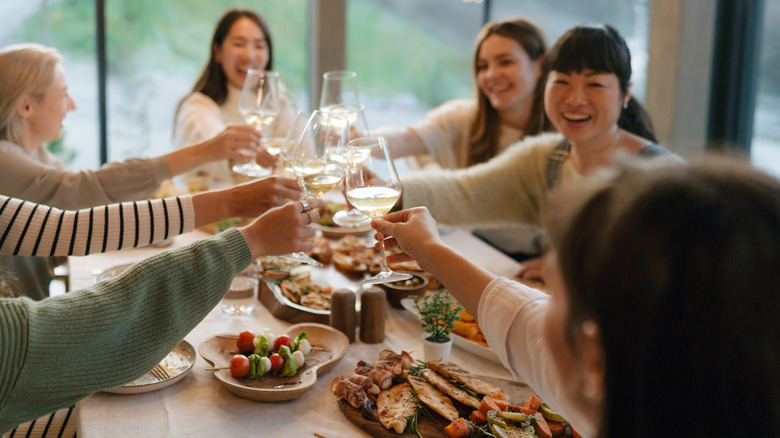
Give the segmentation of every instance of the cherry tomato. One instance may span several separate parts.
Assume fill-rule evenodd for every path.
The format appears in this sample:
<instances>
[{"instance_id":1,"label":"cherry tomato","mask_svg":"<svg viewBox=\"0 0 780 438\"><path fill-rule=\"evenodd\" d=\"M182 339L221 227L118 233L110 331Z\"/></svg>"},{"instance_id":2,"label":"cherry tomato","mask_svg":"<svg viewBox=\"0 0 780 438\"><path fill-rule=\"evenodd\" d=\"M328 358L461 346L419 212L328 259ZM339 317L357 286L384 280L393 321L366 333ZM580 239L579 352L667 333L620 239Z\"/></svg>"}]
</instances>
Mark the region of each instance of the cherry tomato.
<instances>
[{"instance_id":1,"label":"cherry tomato","mask_svg":"<svg viewBox=\"0 0 780 438\"><path fill-rule=\"evenodd\" d=\"M271 361L271 367L273 372L277 372L282 369L284 364L284 360L280 354L274 353L269 356L269 360Z\"/></svg>"},{"instance_id":2,"label":"cherry tomato","mask_svg":"<svg viewBox=\"0 0 780 438\"><path fill-rule=\"evenodd\" d=\"M245 356L239 354L232 357L230 361L230 371L232 376L239 378L243 377L247 375L250 369L250 363L249 359Z\"/></svg>"},{"instance_id":3,"label":"cherry tomato","mask_svg":"<svg viewBox=\"0 0 780 438\"><path fill-rule=\"evenodd\" d=\"M237 347L239 352L246 354L252 354L254 351L254 344L253 342L254 338L254 334L247 330L240 332L237 341Z\"/></svg>"},{"instance_id":4,"label":"cherry tomato","mask_svg":"<svg viewBox=\"0 0 780 438\"><path fill-rule=\"evenodd\" d=\"M287 334L282 334L277 337L274 344L274 350L278 351L282 345L290 347L291 339Z\"/></svg>"}]
</instances>

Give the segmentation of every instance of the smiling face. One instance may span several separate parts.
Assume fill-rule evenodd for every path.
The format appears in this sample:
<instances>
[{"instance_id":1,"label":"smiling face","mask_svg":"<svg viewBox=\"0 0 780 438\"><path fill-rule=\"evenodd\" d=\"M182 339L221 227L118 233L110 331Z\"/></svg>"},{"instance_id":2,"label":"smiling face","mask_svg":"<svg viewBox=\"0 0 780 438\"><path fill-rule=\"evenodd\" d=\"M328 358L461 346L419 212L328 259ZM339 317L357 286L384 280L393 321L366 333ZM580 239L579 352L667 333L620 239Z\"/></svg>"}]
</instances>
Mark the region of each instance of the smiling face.
<instances>
[{"instance_id":1,"label":"smiling face","mask_svg":"<svg viewBox=\"0 0 780 438\"><path fill-rule=\"evenodd\" d=\"M565 72L551 71L545 85L544 99L545 113L557 130L573 143L609 145L619 129L617 123L623 106L630 96L629 91L624 95L620 88L618 77L612 73L601 73L586 69L581 72Z\"/></svg>"},{"instance_id":2,"label":"smiling face","mask_svg":"<svg viewBox=\"0 0 780 438\"><path fill-rule=\"evenodd\" d=\"M44 143L59 139L62 135L63 121L68 112L77 108L67 91L67 81L64 70L61 65L57 65L53 81L43 96L40 100L33 98L26 100L27 106L22 109L23 131L23 142L26 149L33 149Z\"/></svg>"},{"instance_id":3,"label":"smiling face","mask_svg":"<svg viewBox=\"0 0 780 438\"><path fill-rule=\"evenodd\" d=\"M248 69L253 68L261 70L265 70L269 60L269 48L261 28L251 18L241 17L234 22L221 46L214 48L216 61L220 64L230 84L239 88L243 87Z\"/></svg>"},{"instance_id":4,"label":"smiling face","mask_svg":"<svg viewBox=\"0 0 780 438\"><path fill-rule=\"evenodd\" d=\"M513 39L496 34L492 34L485 39L480 46L477 57L476 72L476 82L481 91L503 119L505 115L515 112L529 113L533 100L533 93L541 68L541 57L536 60L531 60L527 53L519 43Z\"/></svg>"}]
</instances>

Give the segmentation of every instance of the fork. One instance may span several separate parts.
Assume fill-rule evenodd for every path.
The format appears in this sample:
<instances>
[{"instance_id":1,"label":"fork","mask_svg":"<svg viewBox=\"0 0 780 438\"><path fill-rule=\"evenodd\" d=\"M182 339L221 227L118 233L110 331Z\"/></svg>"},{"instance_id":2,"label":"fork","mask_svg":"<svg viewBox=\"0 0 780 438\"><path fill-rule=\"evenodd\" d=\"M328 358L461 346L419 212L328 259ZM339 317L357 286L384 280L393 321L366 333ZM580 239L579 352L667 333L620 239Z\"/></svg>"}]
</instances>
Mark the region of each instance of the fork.
<instances>
[{"instance_id":1,"label":"fork","mask_svg":"<svg viewBox=\"0 0 780 438\"><path fill-rule=\"evenodd\" d=\"M173 376L169 370L161 362L148 372L150 374L159 381L163 381L172 378Z\"/></svg>"}]
</instances>

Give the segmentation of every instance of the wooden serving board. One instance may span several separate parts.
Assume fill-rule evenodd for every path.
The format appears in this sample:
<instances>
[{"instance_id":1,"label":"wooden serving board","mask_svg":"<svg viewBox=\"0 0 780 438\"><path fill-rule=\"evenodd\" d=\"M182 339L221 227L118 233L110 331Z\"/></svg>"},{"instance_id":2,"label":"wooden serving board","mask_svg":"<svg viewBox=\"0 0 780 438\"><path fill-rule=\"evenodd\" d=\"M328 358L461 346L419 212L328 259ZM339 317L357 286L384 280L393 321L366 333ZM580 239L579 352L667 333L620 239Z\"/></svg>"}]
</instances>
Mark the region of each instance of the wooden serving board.
<instances>
[{"instance_id":1,"label":"wooden serving board","mask_svg":"<svg viewBox=\"0 0 780 438\"><path fill-rule=\"evenodd\" d=\"M415 432L407 432L400 435L391 430L385 428L377 421L369 420L362 415L361 410L354 408L343 399L339 399L339 408L349 421L356 425L372 437L383 438L395 438L399 437L414 438L419 438ZM503 379L481 376L476 377L500 387L513 403L520 404L533 394L533 390L524 383ZM447 438L444 428L450 422L429 409L434 419L423 417L418 421L418 428L421 436L425 438ZM474 409L458 402L454 402L462 417L467 417Z\"/></svg>"}]
</instances>

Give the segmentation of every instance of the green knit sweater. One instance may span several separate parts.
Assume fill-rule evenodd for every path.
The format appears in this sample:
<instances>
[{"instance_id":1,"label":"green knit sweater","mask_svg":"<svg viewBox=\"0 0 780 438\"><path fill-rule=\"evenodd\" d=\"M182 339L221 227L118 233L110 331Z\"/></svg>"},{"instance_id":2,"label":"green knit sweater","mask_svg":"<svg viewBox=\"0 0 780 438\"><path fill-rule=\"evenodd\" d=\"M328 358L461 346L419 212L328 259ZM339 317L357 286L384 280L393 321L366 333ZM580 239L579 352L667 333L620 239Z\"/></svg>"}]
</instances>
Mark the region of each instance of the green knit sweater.
<instances>
[{"instance_id":1,"label":"green knit sweater","mask_svg":"<svg viewBox=\"0 0 780 438\"><path fill-rule=\"evenodd\" d=\"M228 289L234 275L247 267L251 260L250 250L239 230L232 229L213 237L195 242L187 246L162 252L136 264L114 279L106 280L81 290L35 302L25 297L0 299L0 435L21 423L67 406L95 392L123 384L140 377L166 356L218 303Z\"/></svg>"}]
</instances>

